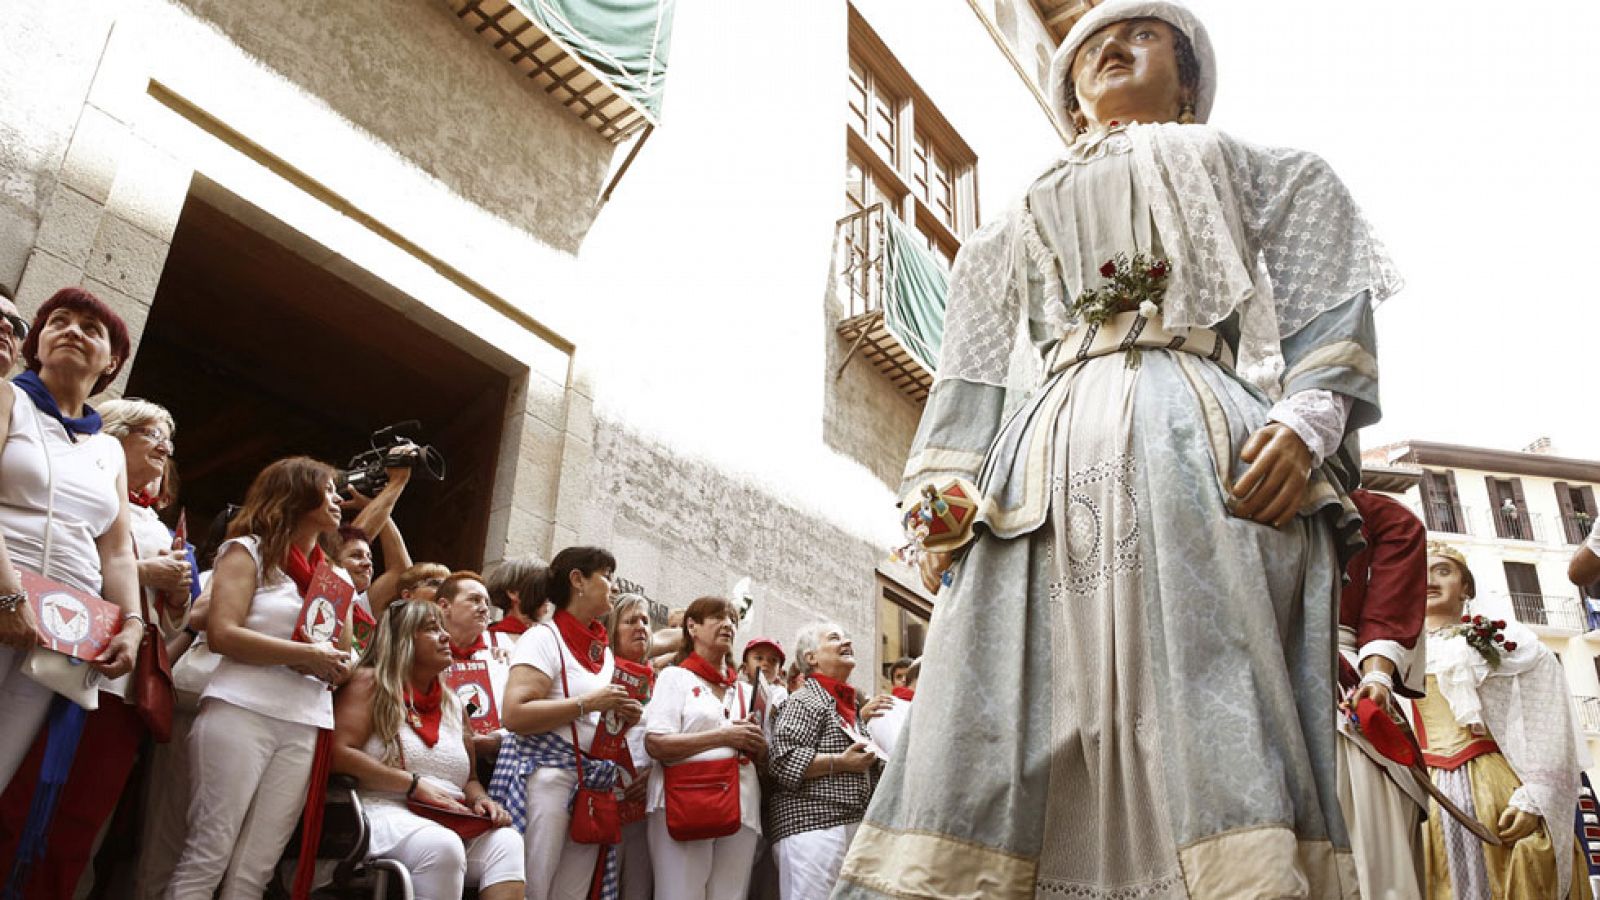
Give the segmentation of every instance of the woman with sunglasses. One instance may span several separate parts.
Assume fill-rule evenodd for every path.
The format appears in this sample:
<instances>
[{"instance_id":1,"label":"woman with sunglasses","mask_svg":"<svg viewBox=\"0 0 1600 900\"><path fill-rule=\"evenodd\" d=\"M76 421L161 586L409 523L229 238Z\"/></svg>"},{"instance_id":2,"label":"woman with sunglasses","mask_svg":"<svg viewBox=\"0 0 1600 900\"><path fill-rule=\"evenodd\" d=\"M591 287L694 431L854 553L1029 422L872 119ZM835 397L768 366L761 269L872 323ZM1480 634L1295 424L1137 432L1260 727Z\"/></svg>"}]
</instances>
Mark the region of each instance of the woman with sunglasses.
<instances>
[{"instance_id":1,"label":"woman with sunglasses","mask_svg":"<svg viewBox=\"0 0 1600 900\"><path fill-rule=\"evenodd\" d=\"M128 776L142 729L134 707L123 699L143 631L128 518L122 451L114 439L101 433L101 417L86 401L110 384L131 351L125 324L105 303L81 288L64 288L43 304L29 328L7 312L4 321L9 349L20 335L26 370L0 391L0 723L0 813L0 859L16 860L0 886L35 896L69 896L88 858L96 833L110 814ZM20 568L110 601L124 613L107 649L86 667L70 667L63 656L35 649L42 628L60 638L80 619L59 614L42 623L33 614L20 581ZM31 804L42 771L69 769L54 803Z\"/></svg>"}]
</instances>

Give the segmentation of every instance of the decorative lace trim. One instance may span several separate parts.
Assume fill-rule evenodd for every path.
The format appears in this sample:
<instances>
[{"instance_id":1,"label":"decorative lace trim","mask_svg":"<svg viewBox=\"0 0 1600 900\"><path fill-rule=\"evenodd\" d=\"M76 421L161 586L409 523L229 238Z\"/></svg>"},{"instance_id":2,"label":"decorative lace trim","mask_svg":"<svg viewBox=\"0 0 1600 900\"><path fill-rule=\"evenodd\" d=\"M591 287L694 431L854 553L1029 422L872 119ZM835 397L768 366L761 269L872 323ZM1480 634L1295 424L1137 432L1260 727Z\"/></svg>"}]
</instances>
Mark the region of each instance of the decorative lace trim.
<instances>
[{"instance_id":1,"label":"decorative lace trim","mask_svg":"<svg viewBox=\"0 0 1600 900\"><path fill-rule=\"evenodd\" d=\"M1043 278L1043 295L1046 306L1052 309L1059 309L1064 319L1067 306L1064 294L1064 278L1059 258L1045 244L1038 230L1036 220L1025 200L1020 215L1020 237L1024 250L1035 268Z\"/></svg>"},{"instance_id":2,"label":"decorative lace trim","mask_svg":"<svg viewBox=\"0 0 1600 900\"><path fill-rule=\"evenodd\" d=\"M1157 898L1173 898L1177 900L1187 900L1187 888L1181 874L1175 874L1141 884L1112 887L1080 883L1040 879L1035 882L1036 894L1040 896L1078 898L1089 900L1153 900Z\"/></svg>"}]
</instances>

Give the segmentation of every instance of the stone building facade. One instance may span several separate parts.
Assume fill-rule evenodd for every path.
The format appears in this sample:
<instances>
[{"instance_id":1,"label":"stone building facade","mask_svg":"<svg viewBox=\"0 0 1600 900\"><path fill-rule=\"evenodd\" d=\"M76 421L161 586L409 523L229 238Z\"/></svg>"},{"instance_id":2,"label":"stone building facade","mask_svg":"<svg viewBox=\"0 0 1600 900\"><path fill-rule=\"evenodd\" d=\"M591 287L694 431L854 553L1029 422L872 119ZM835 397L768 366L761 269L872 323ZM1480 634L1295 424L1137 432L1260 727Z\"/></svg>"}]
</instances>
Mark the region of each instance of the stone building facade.
<instances>
[{"instance_id":1,"label":"stone building facade","mask_svg":"<svg viewBox=\"0 0 1600 900\"><path fill-rule=\"evenodd\" d=\"M411 487L397 515L417 556L471 567L582 542L613 548L623 576L669 607L749 579L756 605L742 637L770 633L788 642L802 622L835 618L856 638L863 688L887 657L915 643L912 625L883 635L888 593L916 618L929 602L884 560L898 534L893 492L920 408L838 334L849 310L838 289L838 219L846 214L850 148L853 59L892 67L888 126L909 128L874 164L900 168L899 212L946 255L986 216L999 213L1061 145L1059 134L983 8L963 1L754 4L726 0L677 4L662 121L634 156L521 72L450 0L342 0L313 4L212 0L108 0L18 7L0 19L0 277L27 314L62 285L84 284L128 320L136 353L109 393L138 393L173 409L190 520L242 495L252 472L274 457L302 451L339 463L376 427L414 417L451 463L445 481ZM934 193L907 168L924 157L964 206L937 226ZM944 145L963 147L966 169L939 169ZM1034 6L1017 3L1028 34L1044 33Z\"/></svg>"}]
</instances>

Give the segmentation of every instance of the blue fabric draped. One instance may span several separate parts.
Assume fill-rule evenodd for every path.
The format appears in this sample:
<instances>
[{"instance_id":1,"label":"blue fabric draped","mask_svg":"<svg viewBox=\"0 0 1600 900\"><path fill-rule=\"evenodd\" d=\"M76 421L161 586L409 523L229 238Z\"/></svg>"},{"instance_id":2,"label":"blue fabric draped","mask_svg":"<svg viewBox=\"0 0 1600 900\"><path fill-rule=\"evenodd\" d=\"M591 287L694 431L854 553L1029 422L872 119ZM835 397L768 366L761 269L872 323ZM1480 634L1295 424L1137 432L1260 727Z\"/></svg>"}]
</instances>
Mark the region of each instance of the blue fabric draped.
<instances>
[{"instance_id":1,"label":"blue fabric draped","mask_svg":"<svg viewBox=\"0 0 1600 900\"><path fill-rule=\"evenodd\" d=\"M36 372L28 370L13 378L13 383L28 396L39 410L62 424L70 440L76 441L78 435L88 436L98 433L102 427L102 417L86 403L83 408L85 414L76 418L64 416L58 404Z\"/></svg>"}]
</instances>

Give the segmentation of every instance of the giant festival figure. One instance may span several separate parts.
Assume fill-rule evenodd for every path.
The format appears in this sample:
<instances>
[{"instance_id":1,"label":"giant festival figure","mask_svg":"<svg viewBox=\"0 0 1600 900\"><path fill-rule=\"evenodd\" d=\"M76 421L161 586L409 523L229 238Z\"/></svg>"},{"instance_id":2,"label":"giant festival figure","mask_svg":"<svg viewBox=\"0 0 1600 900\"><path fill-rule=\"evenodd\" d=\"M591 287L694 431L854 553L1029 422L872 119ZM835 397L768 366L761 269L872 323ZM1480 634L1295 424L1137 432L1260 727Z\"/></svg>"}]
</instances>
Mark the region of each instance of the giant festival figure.
<instances>
[{"instance_id":1,"label":"giant festival figure","mask_svg":"<svg viewBox=\"0 0 1600 900\"><path fill-rule=\"evenodd\" d=\"M1178 3L1111 0L1085 14L1053 58L1050 85L1058 112L1076 138L1011 211L971 236L952 272L943 354L902 485L903 506L920 539L924 580L940 590L915 712L852 846L835 897L1322 898L1354 896L1357 884L1336 788L1335 643L1343 563L1360 544L1345 437L1379 418L1373 307L1399 289L1399 279L1343 185L1316 155L1248 144L1206 124L1218 79L1209 37L1199 21Z\"/></svg>"}]
</instances>

